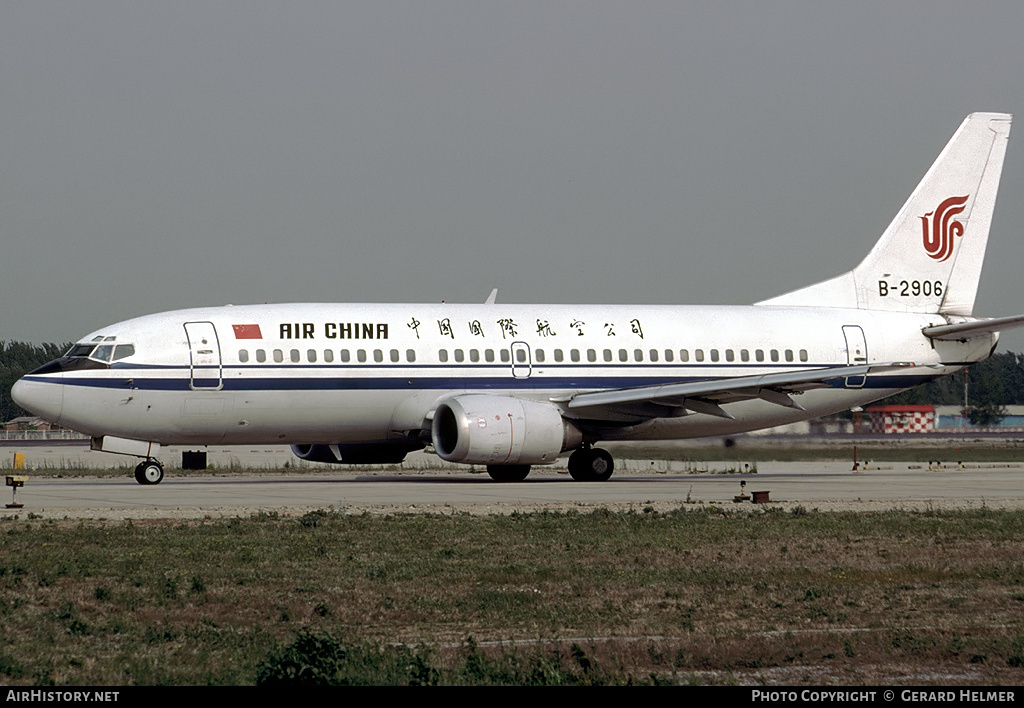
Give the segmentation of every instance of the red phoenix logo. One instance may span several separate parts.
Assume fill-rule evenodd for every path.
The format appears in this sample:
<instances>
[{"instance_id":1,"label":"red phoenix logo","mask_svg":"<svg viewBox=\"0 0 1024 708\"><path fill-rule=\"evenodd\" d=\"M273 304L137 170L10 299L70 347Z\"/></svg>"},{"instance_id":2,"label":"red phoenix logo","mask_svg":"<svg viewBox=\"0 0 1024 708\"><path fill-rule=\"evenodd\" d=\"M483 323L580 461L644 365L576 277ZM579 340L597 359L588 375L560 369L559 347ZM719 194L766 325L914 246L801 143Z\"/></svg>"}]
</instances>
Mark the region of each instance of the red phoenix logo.
<instances>
[{"instance_id":1,"label":"red phoenix logo","mask_svg":"<svg viewBox=\"0 0 1024 708\"><path fill-rule=\"evenodd\" d=\"M960 221L950 221L955 216L964 211L969 195L959 197L951 197L943 201L934 211L920 217L922 224L924 249L928 256L940 262L947 260L953 252L953 236L963 236L964 228Z\"/></svg>"}]
</instances>

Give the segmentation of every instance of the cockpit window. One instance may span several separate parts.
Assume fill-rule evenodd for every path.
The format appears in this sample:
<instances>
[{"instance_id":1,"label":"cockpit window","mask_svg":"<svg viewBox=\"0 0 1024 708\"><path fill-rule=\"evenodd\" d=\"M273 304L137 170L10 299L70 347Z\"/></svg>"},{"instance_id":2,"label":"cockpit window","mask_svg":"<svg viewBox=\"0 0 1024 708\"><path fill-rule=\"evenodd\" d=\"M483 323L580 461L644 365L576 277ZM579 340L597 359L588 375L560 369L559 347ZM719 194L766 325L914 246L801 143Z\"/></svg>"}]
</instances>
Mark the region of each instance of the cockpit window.
<instances>
[{"instance_id":1,"label":"cockpit window","mask_svg":"<svg viewBox=\"0 0 1024 708\"><path fill-rule=\"evenodd\" d=\"M121 344L117 345L111 344L76 344L65 354L65 358L87 358L105 363L119 360L135 355L135 345Z\"/></svg>"},{"instance_id":2,"label":"cockpit window","mask_svg":"<svg viewBox=\"0 0 1024 708\"><path fill-rule=\"evenodd\" d=\"M115 347L112 360L115 361L129 357L135 354L135 349L133 345L129 344L122 344Z\"/></svg>"}]
</instances>

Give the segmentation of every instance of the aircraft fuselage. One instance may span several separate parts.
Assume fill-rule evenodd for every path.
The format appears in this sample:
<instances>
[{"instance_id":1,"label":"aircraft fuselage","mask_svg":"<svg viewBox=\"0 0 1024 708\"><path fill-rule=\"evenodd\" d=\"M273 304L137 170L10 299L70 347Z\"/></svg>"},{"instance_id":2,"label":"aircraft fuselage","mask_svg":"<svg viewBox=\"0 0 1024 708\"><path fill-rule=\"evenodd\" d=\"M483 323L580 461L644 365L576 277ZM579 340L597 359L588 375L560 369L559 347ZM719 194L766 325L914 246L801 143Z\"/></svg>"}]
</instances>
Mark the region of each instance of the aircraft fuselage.
<instances>
[{"instance_id":1,"label":"aircraft fuselage","mask_svg":"<svg viewBox=\"0 0 1024 708\"><path fill-rule=\"evenodd\" d=\"M865 404L986 357L996 336L957 342L933 342L920 333L923 327L946 323L942 317L838 308L793 308L754 306L389 305L290 304L202 308L145 316L102 329L79 341L114 347L131 345L133 353L100 366L31 374L18 383L19 395L53 388L47 414L55 423L93 435L109 435L172 444L323 443L389 441L420 429L439 400L470 391L547 401L581 392L893 361L935 365L839 381L829 388L804 392L799 398L803 411L752 399L730 405L733 420L699 413L641 421L624 411L616 425L604 425L600 438L668 439L732 433L814 417Z\"/></svg>"}]
</instances>

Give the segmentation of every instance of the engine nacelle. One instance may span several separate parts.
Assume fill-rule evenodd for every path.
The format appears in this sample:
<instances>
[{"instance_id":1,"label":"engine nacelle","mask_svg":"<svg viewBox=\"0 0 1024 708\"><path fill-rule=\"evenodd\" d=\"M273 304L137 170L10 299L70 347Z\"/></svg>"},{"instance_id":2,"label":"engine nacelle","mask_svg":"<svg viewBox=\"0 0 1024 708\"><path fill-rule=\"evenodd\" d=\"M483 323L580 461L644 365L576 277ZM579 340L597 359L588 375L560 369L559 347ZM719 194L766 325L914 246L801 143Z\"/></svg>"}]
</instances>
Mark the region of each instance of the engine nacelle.
<instances>
[{"instance_id":1,"label":"engine nacelle","mask_svg":"<svg viewBox=\"0 0 1024 708\"><path fill-rule=\"evenodd\" d=\"M573 425L564 420L559 410L550 403L500 396L478 395L462 395L443 401L435 411L432 423L432 441L438 456L447 461L474 464L502 465L507 464L550 464L555 462L561 452L578 447L582 441L582 434Z\"/></svg>"},{"instance_id":2,"label":"engine nacelle","mask_svg":"<svg viewBox=\"0 0 1024 708\"><path fill-rule=\"evenodd\" d=\"M401 463L409 452L424 447L420 445L411 445L404 443L356 443L350 444L326 445L322 444L304 445L291 445L292 452L301 459L313 462L353 465L366 464L394 464Z\"/></svg>"}]
</instances>

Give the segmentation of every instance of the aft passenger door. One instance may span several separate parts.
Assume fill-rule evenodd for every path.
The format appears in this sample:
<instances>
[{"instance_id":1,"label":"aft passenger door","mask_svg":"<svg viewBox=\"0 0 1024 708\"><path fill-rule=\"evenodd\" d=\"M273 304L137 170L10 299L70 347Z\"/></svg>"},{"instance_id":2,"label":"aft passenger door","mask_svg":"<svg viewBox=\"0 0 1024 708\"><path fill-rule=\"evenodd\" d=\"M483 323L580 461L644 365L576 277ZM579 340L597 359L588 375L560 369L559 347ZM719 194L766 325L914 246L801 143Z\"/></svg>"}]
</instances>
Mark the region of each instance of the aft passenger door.
<instances>
[{"instance_id":1,"label":"aft passenger door","mask_svg":"<svg viewBox=\"0 0 1024 708\"><path fill-rule=\"evenodd\" d=\"M222 386L222 366L219 342L214 325L210 322L186 322L184 326L188 340L190 353L190 387L194 390L219 390Z\"/></svg>"},{"instance_id":2,"label":"aft passenger door","mask_svg":"<svg viewBox=\"0 0 1024 708\"><path fill-rule=\"evenodd\" d=\"M842 327L847 347L847 362L851 367L868 364L868 357L866 339L863 330L860 326L848 325ZM862 388L866 381L866 376L846 377L845 388Z\"/></svg>"}]
</instances>

